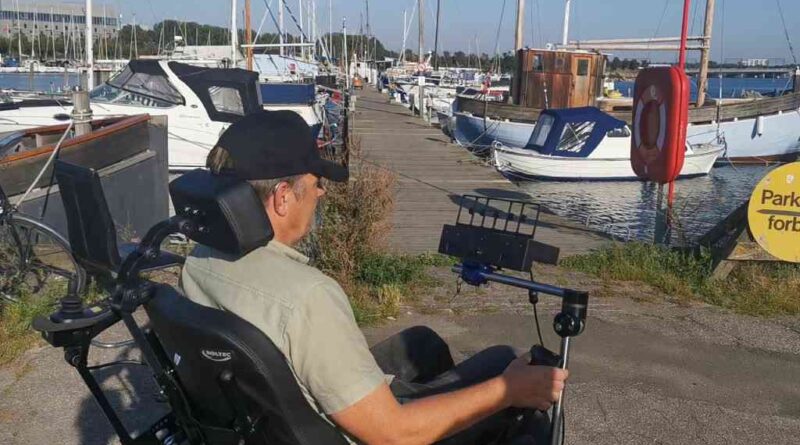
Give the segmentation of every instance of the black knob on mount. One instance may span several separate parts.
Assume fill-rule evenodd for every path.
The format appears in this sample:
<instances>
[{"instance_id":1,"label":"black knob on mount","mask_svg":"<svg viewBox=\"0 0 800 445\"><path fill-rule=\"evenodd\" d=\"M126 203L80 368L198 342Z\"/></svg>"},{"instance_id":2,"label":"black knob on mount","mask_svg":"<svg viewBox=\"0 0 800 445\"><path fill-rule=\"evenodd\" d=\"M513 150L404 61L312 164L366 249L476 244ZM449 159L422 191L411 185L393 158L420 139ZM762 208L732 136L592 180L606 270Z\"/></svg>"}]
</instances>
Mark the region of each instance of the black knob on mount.
<instances>
[{"instance_id":1,"label":"black knob on mount","mask_svg":"<svg viewBox=\"0 0 800 445\"><path fill-rule=\"evenodd\" d=\"M554 321L554 331L561 337L571 337L579 335L583 329L583 322L573 314L562 312L555 316Z\"/></svg>"}]
</instances>

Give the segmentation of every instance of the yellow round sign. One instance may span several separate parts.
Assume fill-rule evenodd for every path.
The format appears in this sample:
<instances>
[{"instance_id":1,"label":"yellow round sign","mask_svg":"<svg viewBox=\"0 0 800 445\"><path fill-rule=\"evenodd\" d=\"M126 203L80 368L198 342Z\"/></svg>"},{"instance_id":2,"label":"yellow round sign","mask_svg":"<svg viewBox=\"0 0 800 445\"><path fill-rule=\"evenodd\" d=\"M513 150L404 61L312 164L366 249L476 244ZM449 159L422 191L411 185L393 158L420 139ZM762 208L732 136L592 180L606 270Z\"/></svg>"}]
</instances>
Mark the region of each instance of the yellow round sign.
<instances>
[{"instance_id":1,"label":"yellow round sign","mask_svg":"<svg viewBox=\"0 0 800 445\"><path fill-rule=\"evenodd\" d=\"M781 260L791 262L800 262L800 162L795 162L777 168L764 177L756 187L751 196L748 208L748 219L750 230L757 243L765 250L773 256Z\"/></svg>"}]
</instances>

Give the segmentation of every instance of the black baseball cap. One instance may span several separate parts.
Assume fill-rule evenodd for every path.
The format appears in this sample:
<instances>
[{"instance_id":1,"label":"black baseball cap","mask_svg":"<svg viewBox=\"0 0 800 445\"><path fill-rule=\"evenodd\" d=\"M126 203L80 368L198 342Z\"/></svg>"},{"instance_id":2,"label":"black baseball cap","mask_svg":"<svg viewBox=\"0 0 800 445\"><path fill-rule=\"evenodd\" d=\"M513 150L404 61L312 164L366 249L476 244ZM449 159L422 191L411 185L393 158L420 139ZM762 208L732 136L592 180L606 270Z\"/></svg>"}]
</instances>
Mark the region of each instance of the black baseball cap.
<instances>
[{"instance_id":1,"label":"black baseball cap","mask_svg":"<svg viewBox=\"0 0 800 445\"><path fill-rule=\"evenodd\" d=\"M225 149L233 162L233 167L220 173L246 180L272 179L309 173L337 182L347 181L349 177L348 169L341 165L321 158L318 147L309 127L299 114L289 110L263 111L247 115L227 128L220 137L217 145Z\"/></svg>"}]
</instances>

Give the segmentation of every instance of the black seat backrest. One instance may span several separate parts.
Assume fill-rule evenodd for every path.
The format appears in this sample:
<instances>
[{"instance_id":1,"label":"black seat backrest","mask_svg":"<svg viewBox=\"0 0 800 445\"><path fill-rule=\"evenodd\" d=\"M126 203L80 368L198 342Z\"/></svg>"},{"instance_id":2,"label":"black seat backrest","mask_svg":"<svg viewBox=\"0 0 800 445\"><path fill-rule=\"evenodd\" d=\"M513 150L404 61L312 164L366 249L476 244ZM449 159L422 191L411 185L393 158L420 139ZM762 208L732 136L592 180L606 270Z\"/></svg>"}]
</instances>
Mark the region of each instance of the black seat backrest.
<instances>
[{"instance_id":1,"label":"black seat backrest","mask_svg":"<svg viewBox=\"0 0 800 445\"><path fill-rule=\"evenodd\" d=\"M121 262L117 245L116 230L101 184L99 176L95 170L56 160L54 170L67 220L69 242L75 259L85 269L91 273L107 274L117 270Z\"/></svg>"},{"instance_id":2,"label":"black seat backrest","mask_svg":"<svg viewBox=\"0 0 800 445\"><path fill-rule=\"evenodd\" d=\"M153 331L178 377L196 420L203 424L220 428L232 428L235 415L234 406L246 408L248 417L258 421L256 432L246 440L246 444L295 445L343 445L347 443L337 429L317 414L304 397L283 354L262 331L232 313L199 305L180 295L174 288L163 285L156 288L154 296L145 306ZM232 371L236 388L245 397L244 403L236 403L221 383L222 375Z\"/></svg>"}]
</instances>

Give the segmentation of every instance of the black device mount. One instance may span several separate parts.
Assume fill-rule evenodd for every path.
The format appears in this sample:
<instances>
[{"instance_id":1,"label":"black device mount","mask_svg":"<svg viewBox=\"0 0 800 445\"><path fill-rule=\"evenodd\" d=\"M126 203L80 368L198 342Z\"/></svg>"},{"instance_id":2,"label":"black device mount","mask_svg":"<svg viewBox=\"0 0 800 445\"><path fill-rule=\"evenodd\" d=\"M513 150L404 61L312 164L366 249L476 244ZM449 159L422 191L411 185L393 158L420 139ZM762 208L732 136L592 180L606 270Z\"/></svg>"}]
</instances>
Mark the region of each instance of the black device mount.
<instances>
[{"instance_id":1,"label":"black device mount","mask_svg":"<svg viewBox=\"0 0 800 445\"><path fill-rule=\"evenodd\" d=\"M529 300L535 309L540 293L562 298L561 311L554 316L553 329L561 339L559 355L554 354L537 344L531 348L532 364L540 364L567 369L570 352L571 338L580 335L585 328L589 293L555 286L500 273L502 269L531 272L534 261L556 265L558 257L558 249L534 240L540 210L538 205L529 202L506 199L466 195L461 198L456 224L444 226L440 240L439 253L458 257L462 262L451 269L467 284L478 286L493 282L528 290ZM563 438L563 390L558 400L553 406L551 416L551 445L560 444Z\"/></svg>"}]
</instances>

